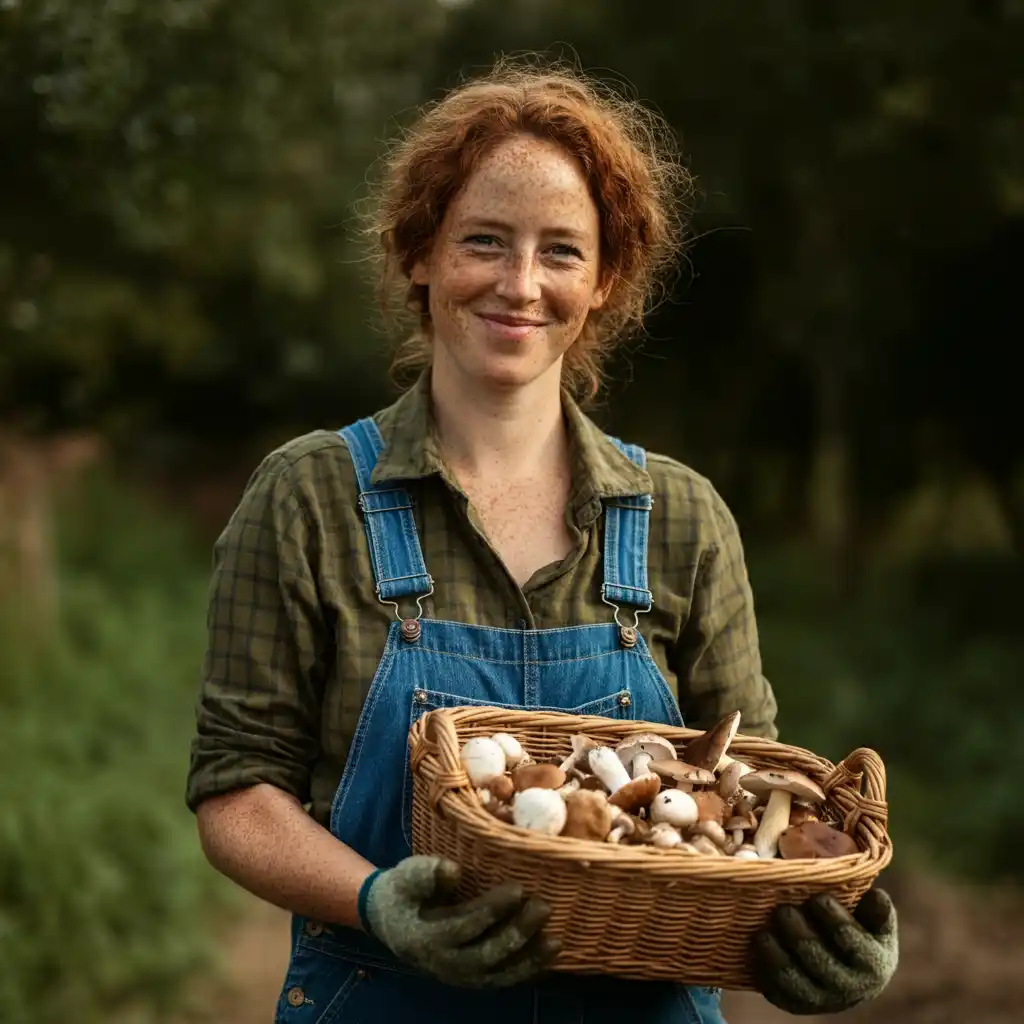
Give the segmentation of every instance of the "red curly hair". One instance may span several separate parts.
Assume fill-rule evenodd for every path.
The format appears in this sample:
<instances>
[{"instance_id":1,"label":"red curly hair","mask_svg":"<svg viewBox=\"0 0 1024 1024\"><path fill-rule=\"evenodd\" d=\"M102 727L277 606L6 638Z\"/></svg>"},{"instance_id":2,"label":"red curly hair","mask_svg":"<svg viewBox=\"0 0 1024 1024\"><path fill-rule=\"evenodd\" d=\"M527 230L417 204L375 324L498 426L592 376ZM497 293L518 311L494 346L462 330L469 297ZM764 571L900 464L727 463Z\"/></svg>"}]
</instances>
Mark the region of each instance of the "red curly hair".
<instances>
[{"instance_id":1,"label":"red curly hair","mask_svg":"<svg viewBox=\"0 0 1024 1024\"><path fill-rule=\"evenodd\" d=\"M600 390L604 360L619 339L642 324L643 316L681 253L693 181L679 159L671 131L658 114L567 67L540 67L501 59L487 75L459 86L426 108L386 156L376 194L370 230L384 264L379 283L385 304L397 303L417 315L418 327L399 347L391 367L395 380L404 382L430 365L432 345L426 288L410 283L412 266L427 255L451 201L493 146L517 134L527 134L556 143L576 159L587 181L599 215L603 279L612 281L607 301L589 320L563 360L563 383L580 400L592 399Z\"/></svg>"}]
</instances>

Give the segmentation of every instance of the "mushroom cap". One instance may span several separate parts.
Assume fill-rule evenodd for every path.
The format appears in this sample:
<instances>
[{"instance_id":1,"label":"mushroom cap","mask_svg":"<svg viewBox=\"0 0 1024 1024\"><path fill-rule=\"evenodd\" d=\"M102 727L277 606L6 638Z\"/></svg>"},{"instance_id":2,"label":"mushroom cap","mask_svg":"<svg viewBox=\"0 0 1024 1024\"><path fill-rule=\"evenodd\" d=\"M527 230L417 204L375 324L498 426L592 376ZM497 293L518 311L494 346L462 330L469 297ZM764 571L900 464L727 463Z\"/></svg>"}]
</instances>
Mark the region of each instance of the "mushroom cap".
<instances>
[{"instance_id":1,"label":"mushroom cap","mask_svg":"<svg viewBox=\"0 0 1024 1024\"><path fill-rule=\"evenodd\" d=\"M746 815L739 815L735 814L727 820L724 826L728 831L742 830L744 832L752 832L756 830L758 824L757 820L752 814Z\"/></svg>"},{"instance_id":2,"label":"mushroom cap","mask_svg":"<svg viewBox=\"0 0 1024 1024\"><path fill-rule=\"evenodd\" d=\"M710 839L721 849L725 849L729 839L724 829L716 822L712 820L700 820L689 828L689 838L691 843L696 836L704 836Z\"/></svg>"},{"instance_id":3,"label":"mushroom cap","mask_svg":"<svg viewBox=\"0 0 1024 1024\"><path fill-rule=\"evenodd\" d=\"M707 770L714 771L737 733L742 713L738 710L723 718L704 733L690 741L684 749L682 755L683 759L689 763Z\"/></svg>"},{"instance_id":4,"label":"mushroom cap","mask_svg":"<svg viewBox=\"0 0 1024 1024\"><path fill-rule=\"evenodd\" d=\"M746 860L759 860L760 856L755 847L751 844L744 844L737 848L733 855L735 859Z\"/></svg>"},{"instance_id":5,"label":"mushroom cap","mask_svg":"<svg viewBox=\"0 0 1024 1024\"><path fill-rule=\"evenodd\" d=\"M617 790L609 797L609 801L614 805L628 812L634 812L650 803L660 791L661 785L661 780L659 776L653 773L646 773L639 776Z\"/></svg>"},{"instance_id":6,"label":"mushroom cap","mask_svg":"<svg viewBox=\"0 0 1024 1024\"><path fill-rule=\"evenodd\" d=\"M728 810L728 806L722 797L713 790L703 790L701 791L694 791L691 795L698 807L698 820L703 821L712 821L720 826L724 823Z\"/></svg>"},{"instance_id":7,"label":"mushroom cap","mask_svg":"<svg viewBox=\"0 0 1024 1024\"><path fill-rule=\"evenodd\" d=\"M521 791L532 788L558 789L566 783L566 774L558 765L542 763L529 764L514 769L511 775L516 791Z\"/></svg>"},{"instance_id":8,"label":"mushroom cap","mask_svg":"<svg viewBox=\"0 0 1024 1024\"><path fill-rule=\"evenodd\" d=\"M698 819L698 810L697 805L690 793L678 790L666 790L656 795L651 801L649 815L652 823L665 822L677 827L682 827L694 824Z\"/></svg>"},{"instance_id":9,"label":"mushroom cap","mask_svg":"<svg viewBox=\"0 0 1024 1024\"><path fill-rule=\"evenodd\" d=\"M565 797L567 816L561 834L568 837L602 841L609 835L616 812L603 793L589 790L578 790Z\"/></svg>"},{"instance_id":10,"label":"mushroom cap","mask_svg":"<svg viewBox=\"0 0 1024 1024\"><path fill-rule=\"evenodd\" d=\"M860 851L853 837L820 821L809 820L799 826L789 828L780 835L778 847L780 856L785 859L798 859L802 858L819 859L858 854Z\"/></svg>"},{"instance_id":11,"label":"mushroom cap","mask_svg":"<svg viewBox=\"0 0 1024 1024\"><path fill-rule=\"evenodd\" d=\"M727 800L733 800L736 796L740 789L740 781L743 776L752 772L753 768L741 761L734 760L719 773L718 786L718 792Z\"/></svg>"},{"instance_id":12,"label":"mushroom cap","mask_svg":"<svg viewBox=\"0 0 1024 1024\"><path fill-rule=\"evenodd\" d=\"M648 769L654 772L664 779L677 783L692 785L710 785L715 783L716 779L713 771L699 768L686 762L678 760L659 760L651 762Z\"/></svg>"},{"instance_id":13,"label":"mushroom cap","mask_svg":"<svg viewBox=\"0 0 1024 1024\"><path fill-rule=\"evenodd\" d=\"M524 751L518 740L512 735L508 733L500 732L492 735L491 738L501 747L505 754L506 760L506 767L510 770L514 768L522 762L524 755Z\"/></svg>"},{"instance_id":14,"label":"mushroom cap","mask_svg":"<svg viewBox=\"0 0 1024 1024\"><path fill-rule=\"evenodd\" d=\"M512 803L512 811L513 823L517 826L557 836L566 824L567 814L566 802L553 789L531 788L516 793Z\"/></svg>"},{"instance_id":15,"label":"mushroom cap","mask_svg":"<svg viewBox=\"0 0 1024 1024\"><path fill-rule=\"evenodd\" d=\"M482 787L483 791L489 792L494 798L500 802L506 802L511 799L515 791L515 786L511 777L507 774L503 774L494 778L484 787Z\"/></svg>"},{"instance_id":16,"label":"mushroom cap","mask_svg":"<svg viewBox=\"0 0 1024 1024\"><path fill-rule=\"evenodd\" d=\"M779 769L771 768L749 773L740 778L740 787L760 798L775 790L782 790L792 794L794 798L807 803L821 803L825 801L826 795L819 785L803 773L788 769Z\"/></svg>"},{"instance_id":17,"label":"mushroom cap","mask_svg":"<svg viewBox=\"0 0 1024 1024\"><path fill-rule=\"evenodd\" d=\"M479 736L468 739L463 745L460 751L460 761L474 787L484 787L496 777L504 774L506 767L506 755L501 746L491 738Z\"/></svg>"},{"instance_id":18,"label":"mushroom cap","mask_svg":"<svg viewBox=\"0 0 1024 1024\"><path fill-rule=\"evenodd\" d=\"M635 733L626 737L616 745L615 751L626 768L630 767L635 756L640 752L648 753L653 759L668 760L673 760L677 757L675 749L671 742L662 736L652 733Z\"/></svg>"}]
</instances>

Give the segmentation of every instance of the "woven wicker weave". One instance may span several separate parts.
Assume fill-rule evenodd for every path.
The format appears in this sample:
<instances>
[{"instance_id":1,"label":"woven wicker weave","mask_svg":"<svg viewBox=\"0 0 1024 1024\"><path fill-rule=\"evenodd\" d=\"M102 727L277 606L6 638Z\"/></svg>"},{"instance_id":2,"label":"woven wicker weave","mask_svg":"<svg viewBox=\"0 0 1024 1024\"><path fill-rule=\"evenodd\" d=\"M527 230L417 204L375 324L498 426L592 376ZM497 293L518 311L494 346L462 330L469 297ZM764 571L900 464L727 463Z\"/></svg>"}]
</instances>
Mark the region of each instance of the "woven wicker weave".
<instances>
[{"instance_id":1,"label":"woven wicker weave","mask_svg":"<svg viewBox=\"0 0 1024 1024\"><path fill-rule=\"evenodd\" d=\"M527 891L547 899L553 910L546 931L564 943L554 970L740 989L753 988L746 957L752 936L779 902L797 903L826 890L852 908L892 858L888 833L884 766L875 751L860 747L837 766L807 750L740 734L728 752L756 768L785 767L803 772L821 784L828 797L823 817L853 835L862 853L830 859L747 861L640 846L628 846L546 836L501 823L485 810L460 765L459 751L466 739L501 731L513 734L536 760L569 755L571 735L580 732L611 746L633 731L653 731L671 740L678 750L700 732L652 723L548 712L523 712L497 708L463 707L433 710L418 720L409 732L413 788L412 829L414 852L444 855L459 863L463 872L462 895L469 897L505 880L522 882Z\"/></svg>"}]
</instances>

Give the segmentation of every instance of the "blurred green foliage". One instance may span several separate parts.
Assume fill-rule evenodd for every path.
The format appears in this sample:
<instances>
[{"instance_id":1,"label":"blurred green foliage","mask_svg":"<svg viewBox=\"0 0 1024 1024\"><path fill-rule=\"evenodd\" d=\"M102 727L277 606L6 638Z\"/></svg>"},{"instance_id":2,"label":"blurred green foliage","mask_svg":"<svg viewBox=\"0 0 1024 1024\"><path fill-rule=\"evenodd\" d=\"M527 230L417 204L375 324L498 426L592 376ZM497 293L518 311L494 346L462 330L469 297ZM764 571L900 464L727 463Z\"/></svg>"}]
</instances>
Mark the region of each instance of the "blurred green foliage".
<instances>
[{"instance_id":1,"label":"blurred green foliage","mask_svg":"<svg viewBox=\"0 0 1024 1024\"><path fill-rule=\"evenodd\" d=\"M1024 834L1024 814L1016 798L1017 779L1024 776L1024 690L1019 686L1024 659L1024 639L1019 626L1020 593L1024 587L1024 563L1003 558L953 557L873 569L854 603L837 608L824 585L820 564L805 547L755 552L751 564L766 670L779 699L781 740L814 750L836 762L860 746L875 748L887 766L891 834L902 862L922 860L949 873L983 883L1024 880L1017 849Z\"/></svg>"},{"instance_id":2,"label":"blurred green foliage","mask_svg":"<svg viewBox=\"0 0 1024 1024\"><path fill-rule=\"evenodd\" d=\"M204 562L178 526L97 476L79 491L63 516L60 620L44 633L11 608L0 625L0 1018L7 1024L112 1022L121 1008L136 1000L150 1008L173 1003L183 976L209 960L208 917L227 895L198 849L193 818L182 802L193 706L201 660L207 579Z\"/></svg>"}]
</instances>

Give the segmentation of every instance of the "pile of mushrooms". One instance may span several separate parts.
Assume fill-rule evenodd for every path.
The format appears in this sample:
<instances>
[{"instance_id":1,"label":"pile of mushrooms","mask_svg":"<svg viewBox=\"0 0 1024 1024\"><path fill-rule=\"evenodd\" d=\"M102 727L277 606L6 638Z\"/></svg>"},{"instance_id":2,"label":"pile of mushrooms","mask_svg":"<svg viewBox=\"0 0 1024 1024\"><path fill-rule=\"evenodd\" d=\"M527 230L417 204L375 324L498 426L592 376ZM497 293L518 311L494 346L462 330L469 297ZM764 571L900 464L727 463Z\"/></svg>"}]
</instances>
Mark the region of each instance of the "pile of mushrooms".
<instances>
[{"instance_id":1,"label":"pile of mushrooms","mask_svg":"<svg viewBox=\"0 0 1024 1024\"><path fill-rule=\"evenodd\" d=\"M740 711L736 711L690 741L678 755L671 741L652 733L634 732L612 748L581 734L572 736L572 751L566 758L537 763L510 733L467 739L460 751L461 764L484 806L497 820L548 835L657 848L750 860L827 858L859 852L854 839L820 819L826 796L820 786L802 772L778 768L757 770L726 753L739 729Z\"/></svg>"}]
</instances>

